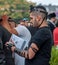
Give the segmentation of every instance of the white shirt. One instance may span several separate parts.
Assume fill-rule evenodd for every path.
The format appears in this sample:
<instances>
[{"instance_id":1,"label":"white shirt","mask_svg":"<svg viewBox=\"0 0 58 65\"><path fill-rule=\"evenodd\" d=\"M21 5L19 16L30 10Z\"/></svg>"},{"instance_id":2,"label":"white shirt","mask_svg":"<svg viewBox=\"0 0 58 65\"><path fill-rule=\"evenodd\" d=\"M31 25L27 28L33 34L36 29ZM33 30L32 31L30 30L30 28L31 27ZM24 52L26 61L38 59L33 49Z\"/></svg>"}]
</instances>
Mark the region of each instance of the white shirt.
<instances>
[{"instance_id":1,"label":"white shirt","mask_svg":"<svg viewBox=\"0 0 58 65\"><path fill-rule=\"evenodd\" d=\"M19 25L15 28L18 33L18 36L25 40L28 46L28 44L31 38L31 34L28 29L24 26L20 25Z\"/></svg>"},{"instance_id":2,"label":"white shirt","mask_svg":"<svg viewBox=\"0 0 58 65\"><path fill-rule=\"evenodd\" d=\"M47 21L51 22L54 26L55 27L56 27L55 23L48 19Z\"/></svg>"},{"instance_id":3,"label":"white shirt","mask_svg":"<svg viewBox=\"0 0 58 65\"><path fill-rule=\"evenodd\" d=\"M20 25L19 25L15 28L18 33L18 36L25 40L26 42L25 48L27 46L28 48L28 44L31 38L31 34L28 29L24 26ZM22 57L16 54L15 57L15 65L25 65L25 58Z\"/></svg>"}]
</instances>

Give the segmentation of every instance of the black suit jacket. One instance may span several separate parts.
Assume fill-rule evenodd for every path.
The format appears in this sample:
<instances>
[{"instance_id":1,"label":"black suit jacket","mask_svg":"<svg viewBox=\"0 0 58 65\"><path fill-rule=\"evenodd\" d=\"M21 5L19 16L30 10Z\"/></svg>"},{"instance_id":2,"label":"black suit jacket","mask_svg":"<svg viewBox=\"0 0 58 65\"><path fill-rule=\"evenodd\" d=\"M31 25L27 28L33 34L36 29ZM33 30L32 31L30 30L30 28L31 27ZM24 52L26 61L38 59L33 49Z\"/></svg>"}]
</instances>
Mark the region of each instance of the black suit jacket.
<instances>
[{"instance_id":1,"label":"black suit jacket","mask_svg":"<svg viewBox=\"0 0 58 65\"><path fill-rule=\"evenodd\" d=\"M54 25L49 21L48 20L48 25L52 33L53 33L54 28L55 30L55 25Z\"/></svg>"}]
</instances>

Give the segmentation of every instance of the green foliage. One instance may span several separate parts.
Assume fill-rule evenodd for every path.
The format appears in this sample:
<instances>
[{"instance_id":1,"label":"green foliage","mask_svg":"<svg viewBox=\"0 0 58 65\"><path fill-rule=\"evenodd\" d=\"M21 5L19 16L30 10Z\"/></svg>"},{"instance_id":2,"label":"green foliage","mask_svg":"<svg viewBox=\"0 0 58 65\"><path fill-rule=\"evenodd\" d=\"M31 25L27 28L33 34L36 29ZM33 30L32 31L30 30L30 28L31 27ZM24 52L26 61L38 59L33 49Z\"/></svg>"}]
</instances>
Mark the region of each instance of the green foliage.
<instances>
[{"instance_id":1,"label":"green foliage","mask_svg":"<svg viewBox=\"0 0 58 65\"><path fill-rule=\"evenodd\" d=\"M50 65L58 65L58 49L55 48L57 47L52 47L51 57L50 61Z\"/></svg>"},{"instance_id":2,"label":"green foliage","mask_svg":"<svg viewBox=\"0 0 58 65\"><path fill-rule=\"evenodd\" d=\"M29 17L29 11L28 13L29 9L29 6L32 4L36 5L34 4L36 3L28 2L26 1L28 0L0 0L0 12L1 14L0 15L6 14L12 17L13 18L18 18Z\"/></svg>"}]
</instances>

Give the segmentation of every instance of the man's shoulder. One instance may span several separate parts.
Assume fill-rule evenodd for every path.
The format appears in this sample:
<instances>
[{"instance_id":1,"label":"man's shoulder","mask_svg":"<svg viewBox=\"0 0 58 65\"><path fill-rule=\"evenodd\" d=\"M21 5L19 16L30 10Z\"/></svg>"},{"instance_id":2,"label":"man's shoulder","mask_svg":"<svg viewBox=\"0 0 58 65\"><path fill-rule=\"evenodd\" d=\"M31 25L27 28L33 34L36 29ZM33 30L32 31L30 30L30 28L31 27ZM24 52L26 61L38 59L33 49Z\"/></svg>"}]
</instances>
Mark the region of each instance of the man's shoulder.
<instances>
[{"instance_id":1,"label":"man's shoulder","mask_svg":"<svg viewBox=\"0 0 58 65\"><path fill-rule=\"evenodd\" d=\"M39 28L38 32L43 32L46 33L43 31L49 31L49 27L47 26Z\"/></svg>"},{"instance_id":2,"label":"man's shoulder","mask_svg":"<svg viewBox=\"0 0 58 65\"><path fill-rule=\"evenodd\" d=\"M36 33L34 36L40 36L45 35L43 36L48 35L50 36L51 35L51 31L50 31L49 27L42 27L44 28L40 28Z\"/></svg>"}]
</instances>

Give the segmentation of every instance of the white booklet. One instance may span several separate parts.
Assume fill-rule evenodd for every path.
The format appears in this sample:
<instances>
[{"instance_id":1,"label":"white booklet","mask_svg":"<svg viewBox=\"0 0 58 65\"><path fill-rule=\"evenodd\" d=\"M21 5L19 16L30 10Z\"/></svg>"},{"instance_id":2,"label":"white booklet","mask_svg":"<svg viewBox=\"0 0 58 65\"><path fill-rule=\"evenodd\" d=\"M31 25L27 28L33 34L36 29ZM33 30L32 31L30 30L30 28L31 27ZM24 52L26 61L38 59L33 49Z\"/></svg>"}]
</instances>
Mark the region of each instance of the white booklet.
<instances>
[{"instance_id":1,"label":"white booklet","mask_svg":"<svg viewBox=\"0 0 58 65\"><path fill-rule=\"evenodd\" d=\"M23 39L19 37L14 34L13 33L10 39L11 40L12 40L16 47L20 49L23 49L26 43L27 42Z\"/></svg>"}]
</instances>

